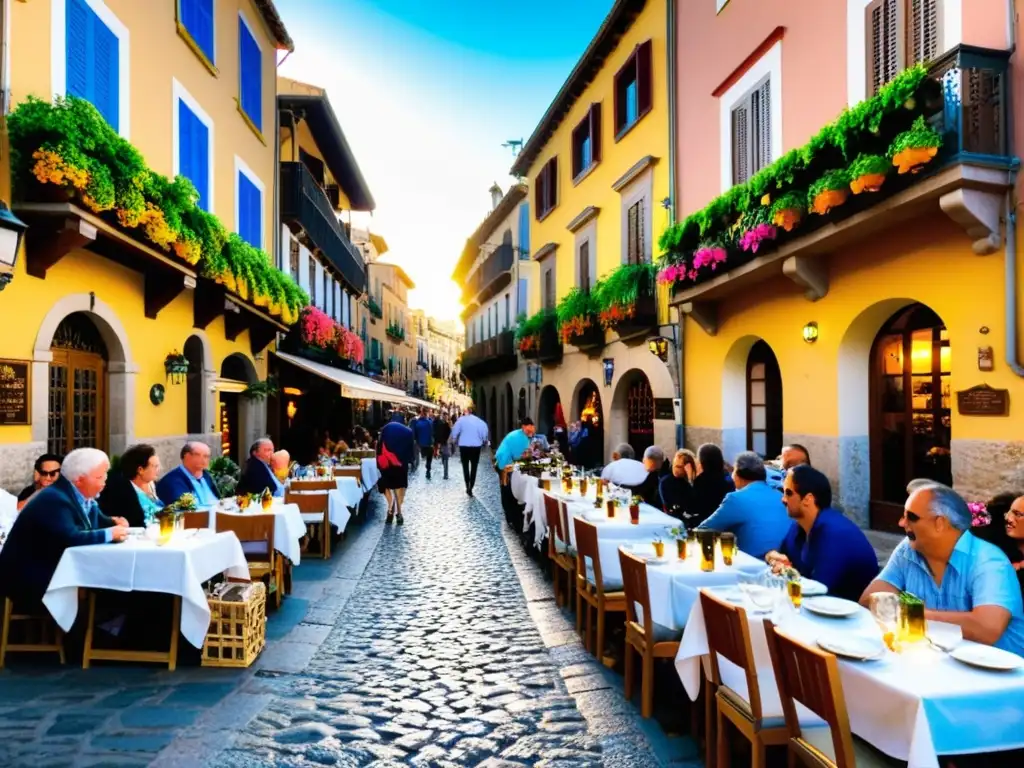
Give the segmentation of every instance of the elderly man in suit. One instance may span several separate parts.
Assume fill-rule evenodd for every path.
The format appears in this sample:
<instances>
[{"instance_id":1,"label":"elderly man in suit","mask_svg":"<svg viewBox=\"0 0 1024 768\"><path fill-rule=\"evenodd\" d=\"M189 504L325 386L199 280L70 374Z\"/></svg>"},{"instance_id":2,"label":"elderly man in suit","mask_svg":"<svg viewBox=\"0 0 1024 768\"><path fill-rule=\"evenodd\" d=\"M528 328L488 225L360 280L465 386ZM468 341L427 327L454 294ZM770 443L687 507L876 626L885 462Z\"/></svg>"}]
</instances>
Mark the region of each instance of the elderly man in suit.
<instances>
[{"instance_id":1,"label":"elderly man in suit","mask_svg":"<svg viewBox=\"0 0 1024 768\"><path fill-rule=\"evenodd\" d=\"M185 444L180 453L181 464L164 475L156 484L157 495L165 505L170 505L187 493L191 493L196 499L198 507L208 509L214 506L217 502L219 495L215 481L207 469L209 465L211 453L209 446L202 442L190 441Z\"/></svg>"},{"instance_id":2,"label":"elderly man in suit","mask_svg":"<svg viewBox=\"0 0 1024 768\"><path fill-rule=\"evenodd\" d=\"M238 484L238 491L243 493L260 494L268 487L274 497L279 497L283 495L284 487L276 478L271 468L271 461L274 454L274 444L269 438L260 438L250 448L249 457Z\"/></svg>"},{"instance_id":3,"label":"elderly man in suit","mask_svg":"<svg viewBox=\"0 0 1024 768\"><path fill-rule=\"evenodd\" d=\"M99 509L95 499L105 486L110 462L106 454L94 448L82 448L71 451L65 458L61 467L61 475L54 483L35 494L18 516L3 548L0 552L0 591L18 601L38 602L44 594L66 547L124 541L128 535L128 523L123 517L107 517Z\"/></svg>"}]
</instances>

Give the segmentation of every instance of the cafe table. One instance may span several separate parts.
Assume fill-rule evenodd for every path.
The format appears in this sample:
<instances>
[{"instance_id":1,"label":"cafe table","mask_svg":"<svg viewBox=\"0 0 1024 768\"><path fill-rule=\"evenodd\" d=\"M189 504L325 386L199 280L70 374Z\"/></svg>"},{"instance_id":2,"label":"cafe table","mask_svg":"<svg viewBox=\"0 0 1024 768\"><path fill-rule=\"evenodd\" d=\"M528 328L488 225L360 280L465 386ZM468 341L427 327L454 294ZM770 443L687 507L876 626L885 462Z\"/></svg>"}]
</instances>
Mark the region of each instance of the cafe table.
<instances>
[{"instance_id":1,"label":"cafe table","mask_svg":"<svg viewBox=\"0 0 1024 768\"><path fill-rule=\"evenodd\" d=\"M976 754L1024 748L1024 670L997 672L970 667L925 643L898 654L885 650L877 661L839 660L838 667L852 732L889 756L908 762L909 768L938 768L938 755ZM824 618L808 611L806 606L797 611L787 605L772 616L780 630L813 647L821 637L856 634L881 638L881 633L869 611L861 607L849 618ZM700 600L693 605L674 664L690 699L695 701L700 689L700 662L708 652L707 633ZM747 616L764 717L782 717L781 704L762 624L765 614L756 614L748 604ZM722 681L746 697L745 681L739 668L720 657ZM737 588L713 588L713 592L736 600Z\"/></svg>"},{"instance_id":2,"label":"cafe table","mask_svg":"<svg viewBox=\"0 0 1024 768\"><path fill-rule=\"evenodd\" d=\"M296 504L287 504L276 497L269 511L264 512L258 502L253 501L244 513L215 508L210 511L209 526L216 530L216 518L221 515L243 515L269 514L274 516L274 549L290 560L293 565L299 565L301 560L301 540L306 536L306 528L301 512Z\"/></svg>"},{"instance_id":3,"label":"cafe table","mask_svg":"<svg viewBox=\"0 0 1024 768\"><path fill-rule=\"evenodd\" d=\"M344 532L352 515L351 510L357 509L363 497L364 493L359 480L353 477L339 477L334 478L337 487L329 492L329 518L332 526L340 532Z\"/></svg>"},{"instance_id":4,"label":"cafe table","mask_svg":"<svg viewBox=\"0 0 1024 768\"><path fill-rule=\"evenodd\" d=\"M210 609L201 584L222 572L235 579L249 580L248 566L239 541L232 532L217 533L203 529L192 529L175 533L172 539L163 545L141 534L134 534L123 542L70 547L65 550L43 597L43 603L63 631L70 631L76 619L79 605L78 589L153 592L175 595L169 652L97 649L92 647L93 627L95 619L95 592L89 592L89 619L82 667L88 668L91 660L106 660L166 663L171 671L176 665L178 630L192 646L202 648L210 620Z\"/></svg>"},{"instance_id":5,"label":"cafe table","mask_svg":"<svg viewBox=\"0 0 1024 768\"><path fill-rule=\"evenodd\" d=\"M376 458L361 458L361 479L364 492L368 492L374 488L381 477L381 474L376 462Z\"/></svg>"}]
</instances>

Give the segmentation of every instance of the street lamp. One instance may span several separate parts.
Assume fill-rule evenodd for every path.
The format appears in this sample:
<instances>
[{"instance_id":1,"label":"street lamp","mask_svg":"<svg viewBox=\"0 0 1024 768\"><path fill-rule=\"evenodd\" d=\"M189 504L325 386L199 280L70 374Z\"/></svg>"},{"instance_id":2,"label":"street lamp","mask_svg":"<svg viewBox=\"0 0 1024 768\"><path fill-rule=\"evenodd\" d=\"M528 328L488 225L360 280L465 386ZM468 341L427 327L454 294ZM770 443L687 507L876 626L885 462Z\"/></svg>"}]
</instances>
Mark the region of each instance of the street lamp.
<instances>
[{"instance_id":1,"label":"street lamp","mask_svg":"<svg viewBox=\"0 0 1024 768\"><path fill-rule=\"evenodd\" d=\"M805 342L812 344L818 339L819 332L817 322L811 321L804 326L802 330L802 335Z\"/></svg>"},{"instance_id":2,"label":"street lamp","mask_svg":"<svg viewBox=\"0 0 1024 768\"><path fill-rule=\"evenodd\" d=\"M650 338L648 342L650 352L660 359L664 364L667 360L669 341L668 339L662 336Z\"/></svg>"},{"instance_id":3,"label":"street lamp","mask_svg":"<svg viewBox=\"0 0 1024 768\"><path fill-rule=\"evenodd\" d=\"M611 385L614 373L614 358L605 358L603 360L604 382L607 387Z\"/></svg>"},{"instance_id":4,"label":"street lamp","mask_svg":"<svg viewBox=\"0 0 1024 768\"><path fill-rule=\"evenodd\" d=\"M0 291L2 291L13 278L14 269L24 234L28 226L14 215L6 203L0 200Z\"/></svg>"}]
</instances>

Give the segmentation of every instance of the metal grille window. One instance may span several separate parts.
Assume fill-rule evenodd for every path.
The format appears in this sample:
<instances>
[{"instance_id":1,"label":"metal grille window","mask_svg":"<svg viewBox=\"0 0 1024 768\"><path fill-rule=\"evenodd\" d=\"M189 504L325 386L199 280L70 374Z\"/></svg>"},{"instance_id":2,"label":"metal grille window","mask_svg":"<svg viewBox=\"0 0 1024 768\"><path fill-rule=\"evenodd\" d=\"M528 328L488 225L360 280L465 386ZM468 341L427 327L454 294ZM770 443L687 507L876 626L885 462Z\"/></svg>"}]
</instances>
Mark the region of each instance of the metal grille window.
<instances>
[{"instance_id":1,"label":"metal grille window","mask_svg":"<svg viewBox=\"0 0 1024 768\"><path fill-rule=\"evenodd\" d=\"M892 80L899 72L915 63L929 61L941 53L942 28L941 27L940 0L874 0L866 8L867 79L869 95L873 95L885 84Z\"/></svg>"},{"instance_id":2,"label":"metal grille window","mask_svg":"<svg viewBox=\"0 0 1024 768\"><path fill-rule=\"evenodd\" d=\"M644 200L639 200L628 209L627 214L627 263L634 264L642 263L645 259L644 214Z\"/></svg>"},{"instance_id":3,"label":"metal grille window","mask_svg":"<svg viewBox=\"0 0 1024 768\"><path fill-rule=\"evenodd\" d=\"M732 178L733 184L745 183L756 173L771 163L772 153L771 84L768 77L746 94L732 110L731 130L732 138Z\"/></svg>"}]
</instances>

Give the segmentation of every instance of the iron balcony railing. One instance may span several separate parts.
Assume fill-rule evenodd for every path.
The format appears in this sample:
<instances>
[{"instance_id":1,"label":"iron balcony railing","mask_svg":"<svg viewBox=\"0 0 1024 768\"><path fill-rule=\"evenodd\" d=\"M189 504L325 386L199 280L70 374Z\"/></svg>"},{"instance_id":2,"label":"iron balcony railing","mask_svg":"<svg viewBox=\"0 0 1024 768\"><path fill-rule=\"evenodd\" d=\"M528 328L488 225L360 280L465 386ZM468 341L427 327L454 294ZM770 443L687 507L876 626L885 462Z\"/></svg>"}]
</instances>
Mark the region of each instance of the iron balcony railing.
<instances>
[{"instance_id":1,"label":"iron balcony railing","mask_svg":"<svg viewBox=\"0 0 1024 768\"><path fill-rule=\"evenodd\" d=\"M467 277L464 283L463 299L467 301L486 291L500 276L510 271L515 261L515 253L511 244L503 244L490 254L476 271Z\"/></svg>"}]
</instances>

